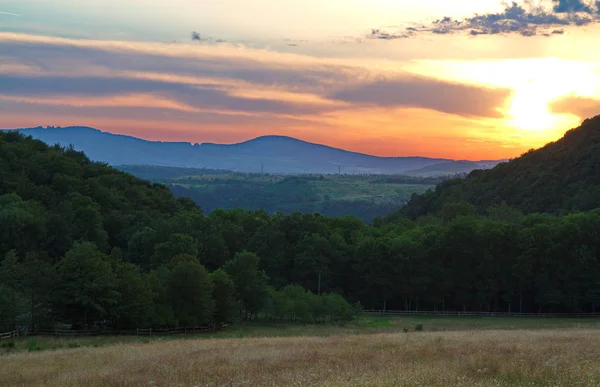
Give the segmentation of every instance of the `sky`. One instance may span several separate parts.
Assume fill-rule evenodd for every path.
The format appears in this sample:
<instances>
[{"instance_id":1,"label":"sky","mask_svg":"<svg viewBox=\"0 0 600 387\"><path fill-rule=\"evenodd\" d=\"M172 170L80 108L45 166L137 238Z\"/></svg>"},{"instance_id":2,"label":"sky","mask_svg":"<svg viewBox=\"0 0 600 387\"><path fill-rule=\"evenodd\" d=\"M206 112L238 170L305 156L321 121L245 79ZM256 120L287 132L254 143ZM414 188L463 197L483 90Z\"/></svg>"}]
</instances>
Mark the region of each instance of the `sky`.
<instances>
[{"instance_id":1,"label":"sky","mask_svg":"<svg viewBox=\"0 0 600 387\"><path fill-rule=\"evenodd\" d=\"M360 152L384 156L422 156L477 160L511 158L555 140L585 119L600 113L600 51L595 43L600 36L600 0L533 0L510 2L491 0L253 0L1 0L0 5L0 128L81 125L152 140L169 141L234 143L265 135L284 135Z\"/></svg>"}]
</instances>

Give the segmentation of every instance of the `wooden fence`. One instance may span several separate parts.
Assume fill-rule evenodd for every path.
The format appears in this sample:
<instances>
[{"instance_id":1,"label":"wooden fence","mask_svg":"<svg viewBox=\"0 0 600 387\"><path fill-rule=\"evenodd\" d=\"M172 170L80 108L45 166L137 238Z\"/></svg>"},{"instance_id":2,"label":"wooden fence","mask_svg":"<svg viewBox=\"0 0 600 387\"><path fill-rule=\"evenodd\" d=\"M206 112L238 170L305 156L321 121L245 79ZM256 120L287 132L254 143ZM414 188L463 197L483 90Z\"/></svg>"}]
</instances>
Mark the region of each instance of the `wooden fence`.
<instances>
[{"instance_id":1,"label":"wooden fence","mask_svg":"<svg viewBox=\"0 0 600 387\"><path fill-rule=\"evenodd\" d=\"M410 316L471 316L494 317L534 317L547 318L554 317L558 318L563 317L563 318L584 317L600 317L600 313L523 313L501 312L493 312L453 311L409 311L387 310L364 310L363 313L371 315L387 315Z\"/></svg>"},{"instance_id":2,"label":"wooden fence","mask_svg":"<svg viewBox=\"0 0 600 387\"><path fill-rule=\"evenodd\" d=\"M221 327L210 325L212 326L199 326L172 328L161 329L149 328L140 328L133 330L83 330L61 329L37 329L32 332L30 332L26 335L33 336L81 337L84 336L114 336L118 335L143 336L181 335L199 333L205 333L218 330Z\"/></svg>"},{"instance_id":3,"label":"wooden fence","mask_svg":"<svg viewBox=\"0 0 600 387\"><path fill-rule=\"evenodd\" d=\"M0 341L3 340L14 339L19 337L19 332L15 330L16 331L13 331L5 333L0 333Z\"/></svg>"}]
</instances>

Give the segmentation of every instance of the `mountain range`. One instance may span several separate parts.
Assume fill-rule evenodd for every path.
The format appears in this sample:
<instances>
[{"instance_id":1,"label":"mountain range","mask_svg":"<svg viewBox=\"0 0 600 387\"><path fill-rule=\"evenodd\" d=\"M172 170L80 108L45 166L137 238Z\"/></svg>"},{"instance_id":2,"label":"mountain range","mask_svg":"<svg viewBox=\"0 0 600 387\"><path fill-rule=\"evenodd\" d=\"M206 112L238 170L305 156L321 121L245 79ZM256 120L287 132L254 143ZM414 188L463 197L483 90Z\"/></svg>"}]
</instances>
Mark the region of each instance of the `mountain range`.
<instances>
[{"instance_id":1,"label":"mountain range","mask_svg":"<svg viewBox=\"0 0 600 387\"><path fill-rule=\"evenodd\" d=\"M10 129L4 130L16 130L52 145L57 144L64 146L73 145L76 150L83 151L93 160L115 165L140 165L213 169L246 172L258 172L288 174L400 174L433 177L468 173L474 170L490 168L505 160L460 161L440 158L412 157L381 157L348 151L284 136L265 136L235 144L220 144L210 143L194 144L183 142L165 142L149 141L134 137L109 133L88 127L38 127L34 128Z\"/></svg>"}]
</instances>

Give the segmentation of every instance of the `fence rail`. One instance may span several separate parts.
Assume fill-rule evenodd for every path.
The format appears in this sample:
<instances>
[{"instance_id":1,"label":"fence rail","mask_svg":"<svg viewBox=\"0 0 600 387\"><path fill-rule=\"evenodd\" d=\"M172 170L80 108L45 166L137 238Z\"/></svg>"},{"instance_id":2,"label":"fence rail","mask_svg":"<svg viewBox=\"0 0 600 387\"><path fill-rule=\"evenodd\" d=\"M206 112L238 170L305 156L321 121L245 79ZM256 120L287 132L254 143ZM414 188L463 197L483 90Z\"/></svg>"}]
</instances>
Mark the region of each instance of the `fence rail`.
<instances>
[{"instance_id":1,"label":"fence rail","mask_svg":"<svg viewBox=\"0 0 600 387\"><path fill-rule=\"evenodd\" d=\"M14 339L19 337L19 332L15 330L16 331L13 331L5 333L0 333L0 340Z\"/></svg>"},{"instance_id":2,"label":"fence rail","mask_svg":"<svg viewBox=\"0 0 600 387\"><path fill-rule=\"evenodd\" d=\"M388 310L364 310L364 314L377 315L391 315L408 316L412 315L419 316L473 316L496 317L566 317L564 318L573 317L600 317L600 313L523 313L501 312L494 312L454 311L410 311Z\"/></svg>"},{"instance_id":3,"label":"fence rail","mask_svg":"<svg viewBox=\"0 0 600 387\"><path fill-rule=\"evenodd\" d=\"M70 337L93 336L114 336L116 335L143 336L179 335L211 332L221 328L216 326L193 326L191 327L185 327L158 329L152 328L140 328L133 330L83 330L61 329L37 329L29 333L28 335L37 336L51 336Z\"/></svg>"}]
</instances>

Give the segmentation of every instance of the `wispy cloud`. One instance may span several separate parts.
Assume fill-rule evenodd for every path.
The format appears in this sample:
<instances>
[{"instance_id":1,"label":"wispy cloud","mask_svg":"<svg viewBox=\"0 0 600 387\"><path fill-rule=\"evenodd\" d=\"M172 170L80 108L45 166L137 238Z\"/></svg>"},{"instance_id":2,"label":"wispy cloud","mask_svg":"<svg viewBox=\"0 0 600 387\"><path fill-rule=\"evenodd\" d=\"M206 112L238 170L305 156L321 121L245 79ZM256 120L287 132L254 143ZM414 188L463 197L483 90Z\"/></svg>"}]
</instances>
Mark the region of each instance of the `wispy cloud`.
<instances>
[{"instance_id":1,"label":"wispy cloud","mask_svg":"<svg viewBox=\"0 0 600 387\"><path fill-rule=\"evenodd\" d=\"M283 134L368 152L396 155L419 149L419 153L435 152L429 143L417 148L414 129L430 131L432 135L441 128L453 128L452 136L460 139L464 132L480 128L482 122L501 122L504 118L499 110L510 96L511 90L436 79L425 73L418 75L402 69L408 64L396 61L394 66L375 66L371 60L334 58L295 53L284 53L225 44L166 44L57 38L0 32L0 44L3 49L0 58L0 114L3 122L20 122L38 125L76 123L94 126L112 119L110 130L135 124L138 129L129 133L145 136L150 127L162 132L165 139L172 139L171 131L188 130L188 140L212 141L239 140L266 133ZM450 157L456 150L440 140L435 147ZM489 152L494 150L476 148L477 152Z\"/></svg>"},{"instance_id":2,"label":"wispy cloud","mask_svg":"<svg viewBox=\"0 0 600 387\"><path fill-rule=\"evenodd\" d=\"M190 106L268 114L283 114L309 116L339 109L379 106L390 108L419 107L452 114L485 117L498 117L497 109L510 94L508 90L496 90L441 81L425 76L415 76L405 71L376 69L365 63L314 57L296 54L279 54L263 50L234 48L226 45L162 45L143 43L90 41L0 33L0 41L12 55L3 59L12 66L0 66L0 85L5 93L23 96L58 95L101 95L160 94ZM447 97L459 94L474 97L459 99Z\"/></svg>"},{"instance_id":3,"label":"wispy cloud","mask_svg":"<svg viewBox=\"0 0 600 387\"><path fill-rule=\"evenodd\" d=\"M391 40L409 38L425 33L441 35L456 33L466 33L472 36L507 34L518 34L528 37L539 35L547 36L560 35L564 33L564 28L585 26L600 21L600 1L596 0L589 1L577 0L553 0L549 2L542 3L532 0L524 0L520 2L506 3L503 12L479 14L462 19L457 19L447 16L427 24L418 24L407 26L401 26L392 30L378 29L373 29L366 38L384 40Z\"/></svg>"},{"instance_id":4,"label":"wispy cloud","mask_svg":"<svg viewBox=\"0 0 600 387\"><path fill-rule=\"evenodd\" d=\"M10 16L19 17L22 15L18 14L7 12L0 11L0 17L1 15Z\"/></svg>"}]
</instances>

